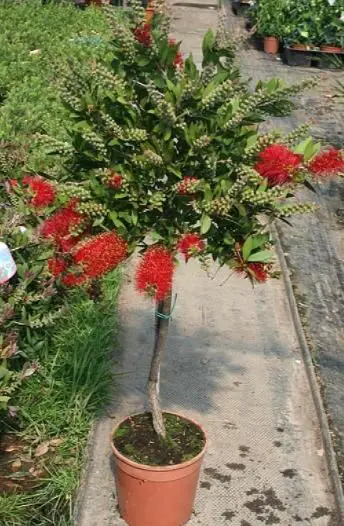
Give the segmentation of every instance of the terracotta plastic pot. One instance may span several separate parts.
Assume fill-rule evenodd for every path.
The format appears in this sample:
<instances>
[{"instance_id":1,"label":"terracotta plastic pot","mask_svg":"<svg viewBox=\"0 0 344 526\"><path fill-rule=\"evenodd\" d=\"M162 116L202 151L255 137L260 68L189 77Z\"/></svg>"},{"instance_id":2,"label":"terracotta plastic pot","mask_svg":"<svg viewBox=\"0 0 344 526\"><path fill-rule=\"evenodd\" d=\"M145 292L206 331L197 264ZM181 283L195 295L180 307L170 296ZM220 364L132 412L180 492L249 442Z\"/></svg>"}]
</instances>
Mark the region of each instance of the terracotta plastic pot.
<instances>
[{"instance_id":1,"label":"terracotta plastic pot","mask_svg":"<svg viewBox=\"0 0 344 526\"><path fill-rule=\"evenodd\" d=\"M115 459L115 473L117 496L121 516L129 526L181 526L187 523L191 516L202 462L206 449L206 444L201 452L193 459L177 465L156 467L137 463L127 458L118 451L113 443L113 436L116 430L127 418L116 426L111 436L111 444ZM201 429L205 436L204 431L200 425L190 419L187 419Z\"/></svg>"},{"instance_id":2,"label":"terracotta plastic pot","mask_svg":"<svg viewBox=\"0 0 344 526\"><path fill-rule=\"evenodd\" d=\"M277 54L277 53L279 49L279 39L275 37L264 37L264 49L265 53L274 54L272 55Z\"/></svg>"},{"instance_id":3,"label":"terracotta plastic pot","mask_svg":"<svg viewBox=\"0 0 344 526\"><path fill-rule=\"evenodd\" d=\"M342 48L336 46L324 45L325 46L321 46L320 49L321 51L329 53L340 53L343 51Z\"/></svg>"},{"instance_id":4,"label":"terracotta plastic pot","mask_svg":"<svg viewBox=\"0 0 344 526\"><path fill-rule=\"evenodd\" d=\"M148 6L145 11L145 19L147 23L150 23L152 20L154 13L154 8Z\"/></svg>"}]
</instances>

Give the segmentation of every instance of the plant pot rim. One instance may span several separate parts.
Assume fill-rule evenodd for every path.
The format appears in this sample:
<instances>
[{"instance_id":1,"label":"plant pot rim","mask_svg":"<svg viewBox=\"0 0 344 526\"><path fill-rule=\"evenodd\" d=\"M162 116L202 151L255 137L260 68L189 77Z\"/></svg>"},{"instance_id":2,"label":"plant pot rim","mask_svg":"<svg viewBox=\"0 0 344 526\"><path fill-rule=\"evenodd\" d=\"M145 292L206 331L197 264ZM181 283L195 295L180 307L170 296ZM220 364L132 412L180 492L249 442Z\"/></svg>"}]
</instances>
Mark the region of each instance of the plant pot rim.
<instances>
[{"instance_id":1,"label":"plant pot rim","mask_svg":"<svg viewBox=\"0 0 344 526\"><path fill-rule=\"evenodd\" d=\"M113 428L110 435L110 442L113 454L123 462L131 466L144 470L158 472L166 472L173 471L184 468L195 463L203 457L206 451L208 444L208 438L206 432L200 424L191 418L182 414L171 411L162 411L166 413L183 418L189 421L198 427L202 432L205 439L205 443L203 449L193 458L182 463L172 465L160 466L153 466L139 463L128 458L118 451L113 442L113 437L115 432L119 426L131 417L134 417L148 412L150 411L144 411L126 417L120 420Z\"/></svg>"},{"instance_id":2,"label":"plant pot rim","mask_svg":"<svg viewBox=\"0 0 344 526\"><path fill-rule=\"evenodd\" d=\"M340 52L344 51L342 50L344 49L339 46L332 45L326 44L320 46L320 50L327 50L325 49L338 50Z\"/></svg>"}]
</instances>

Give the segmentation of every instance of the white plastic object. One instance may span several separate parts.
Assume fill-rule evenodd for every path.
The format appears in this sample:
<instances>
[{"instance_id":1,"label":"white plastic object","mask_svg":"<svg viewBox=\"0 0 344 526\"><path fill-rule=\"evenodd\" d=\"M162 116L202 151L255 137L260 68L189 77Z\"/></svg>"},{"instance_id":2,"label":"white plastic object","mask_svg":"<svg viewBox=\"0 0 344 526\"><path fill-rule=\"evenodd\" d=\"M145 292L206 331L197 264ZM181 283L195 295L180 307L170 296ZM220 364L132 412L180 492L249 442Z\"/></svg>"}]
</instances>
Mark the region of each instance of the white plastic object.
<instances>
[{"instance_id":1,"label":"white plastic object","mask_svg":"<svg viewBox=\"0 0 344 526\"><path fill-rule=\"evenodd\" d=\"M3 284L11 279L16 272L17 271L16 264L13 258L10 250L6 243L0 242L0 284Z\"/></svg>"}]
</instances>

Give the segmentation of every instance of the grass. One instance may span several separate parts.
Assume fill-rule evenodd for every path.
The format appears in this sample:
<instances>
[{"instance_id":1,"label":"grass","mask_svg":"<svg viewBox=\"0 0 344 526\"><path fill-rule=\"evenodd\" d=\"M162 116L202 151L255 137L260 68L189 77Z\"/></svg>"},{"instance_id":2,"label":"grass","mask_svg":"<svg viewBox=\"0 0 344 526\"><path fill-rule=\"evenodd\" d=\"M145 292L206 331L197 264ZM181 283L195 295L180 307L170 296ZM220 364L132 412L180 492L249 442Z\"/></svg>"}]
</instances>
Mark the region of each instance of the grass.
<instances>
[{"instance_id":1,"label":"grass","mask_svg":"<svg viewBox=\"0 0 344 526\"><path fill-rule=\"evenodd\" d=\"M111 35L101 10L93 6L83 11L76 9L70 2L57 5L52 3L42 7L42 0L26 0L17 4L0 1L0 140L13 141L22 145L31 145L32 135L37 132L45 132L61 139L66 136L62 122L69 117L59 98L56 86L59 68L68 60L85 61L90 59L105 58L109 49ZM39 168L42 159L33 154L30 161L33 168Z\"/></svg>"},{"instance_id":2,"label":"grass","mask_svg":"<svg viewBox=\"0 0 344 526\"><path fill-rule=\"evenodd\" d=\"M57 448L36 460L45 473L38 486L30 492L0 497L0 523L7 526L60 525L73 525L73 502L83 464L85 448L89 431L97 411L108 400L112 375L109 365L114 339L115 309L120 282L120 272L116 271L106 276L102 282L103 298L98 304L91 300L84 294L76 291L72 298L69 312L59 321L53 341L48 351L38 358L40 369L22 388L16 402L20 408L20 423L21 431L17 432L27 444L25 454L34 458L37 446L53 439L62 439L61 444Z\"/></svg>"}]
</instances>

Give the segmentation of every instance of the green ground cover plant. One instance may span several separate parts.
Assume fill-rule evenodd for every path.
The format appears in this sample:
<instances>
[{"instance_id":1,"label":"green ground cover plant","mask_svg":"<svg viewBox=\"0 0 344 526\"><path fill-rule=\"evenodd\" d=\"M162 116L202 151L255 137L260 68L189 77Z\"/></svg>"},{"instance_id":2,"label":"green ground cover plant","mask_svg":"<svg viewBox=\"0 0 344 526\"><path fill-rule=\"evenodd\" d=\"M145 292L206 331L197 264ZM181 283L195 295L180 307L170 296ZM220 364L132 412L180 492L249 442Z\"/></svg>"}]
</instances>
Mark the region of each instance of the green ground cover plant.
<instances>
[{"instance_id":1,"label":"green ground cover plant","mask_svg":"<svg viewBox=\"0 0 344 526\"><path fill-rule=\"evenodd\" d=\"M13 141L28 146L32 146L32 135L37 132L48 131L61 138L65 137L65 129L61 124L69 115L61 103L57 91L60 67L68 61L82 62L106 56L108 48L109 31L101 10L95 7L91 7L84 11L78 10L71 3L57 4L52 3L42 7L41 0L29 0L19 4L7 3L0 5L0 140Z\"/></svg>"}]
</instances>

